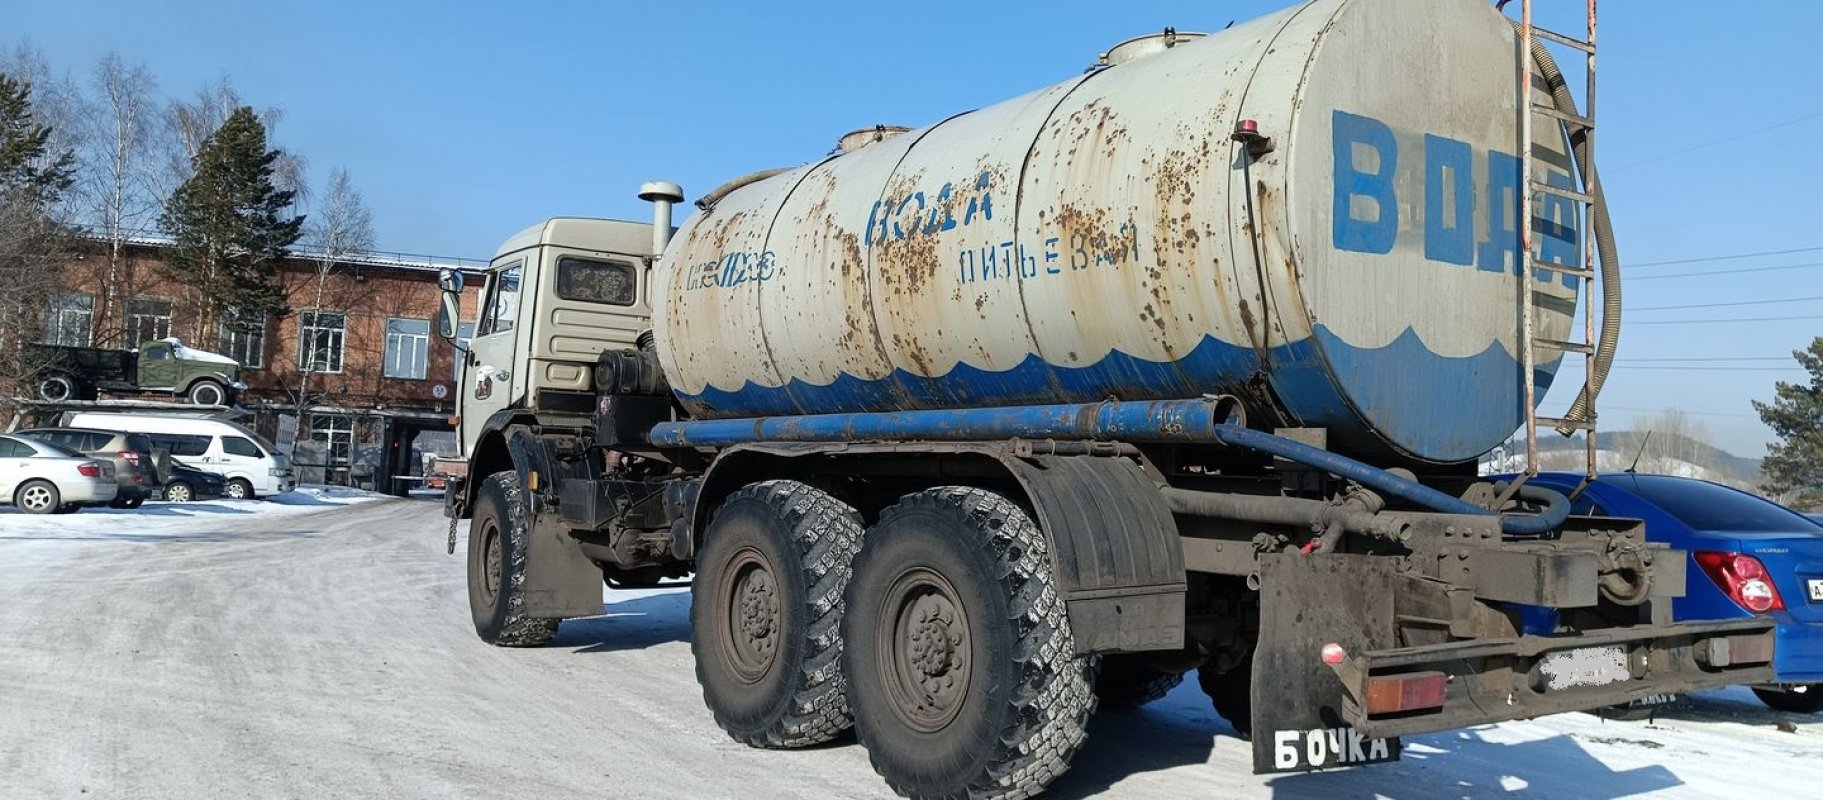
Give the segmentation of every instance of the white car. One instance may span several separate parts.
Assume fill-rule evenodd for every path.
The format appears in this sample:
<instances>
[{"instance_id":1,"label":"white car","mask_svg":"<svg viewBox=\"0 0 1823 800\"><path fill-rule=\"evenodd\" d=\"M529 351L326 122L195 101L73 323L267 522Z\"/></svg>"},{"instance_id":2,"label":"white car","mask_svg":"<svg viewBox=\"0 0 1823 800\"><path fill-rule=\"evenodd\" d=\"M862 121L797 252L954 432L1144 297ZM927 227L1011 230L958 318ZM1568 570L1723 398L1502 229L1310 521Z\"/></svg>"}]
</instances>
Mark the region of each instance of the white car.
<instances>
[{"instance_id":1,"label":"white car","mask_svg":"<svg viewBox=\"0 0 1823 800\"><path fill-rule=\"evenodd\" d=\"M110 461L94 459L50 442L20 436L0 435L0 503L11 503L27 513L41 514L74 512L82 505L108 503L118 492L114 465Z\"/></svg>"},{"instance_id":2,"label":"white car","mask_svg":"<svg viewBox=\"0 0 1823 800\"><path fill-rule=\"evenodd\" d=\"M90 427L146 434L157 448L165 450L172 456L182 457L188 466L220 475L226 482L225 495L231 499L253 499L291 491L296 488L296 478L286 459L273 444L250 429L235 423L215 419L135 414L84 412L73 415L68 421L71 427Z\"/></svg>"}]
</instances>

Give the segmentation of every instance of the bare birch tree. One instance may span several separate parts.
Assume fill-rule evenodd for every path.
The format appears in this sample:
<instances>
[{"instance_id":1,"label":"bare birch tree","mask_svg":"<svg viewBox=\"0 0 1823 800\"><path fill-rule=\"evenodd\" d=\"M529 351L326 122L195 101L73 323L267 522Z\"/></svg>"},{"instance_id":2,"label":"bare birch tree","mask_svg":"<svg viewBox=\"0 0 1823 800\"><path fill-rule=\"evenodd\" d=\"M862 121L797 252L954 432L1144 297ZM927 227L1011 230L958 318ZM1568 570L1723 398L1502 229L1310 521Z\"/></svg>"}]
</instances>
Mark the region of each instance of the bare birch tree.
<instances>
[{"instance_id":1,"label":"bare birch tree","mask_svg":"<svg viewBox=\"0 0 1823 800\"><path fill-rule=\"evenodd\" d=\"M137 268L124 254L129 238L151 228L164 201L157 187L152 159L157 119L155 105L156 80L143 65L128 65L112 52L99 61L91 80L95 98L88 120L90 126L81 189L92 231L105 250L105 264L101 266L94 324L100 344L113 345L121 338L126 303L141 283Z\"/></svg>"},{"instance_id":2,"label":"bare birch tree","mask_svg":"<svg viewBox=\"0 0 1823 800\"><path fill-rule=\"evenodd\" d=\"M338 167L332 174L321 203L309 215L304 242L313 252L315 264L313 299L309 314L324 313L325 294L332 271L352 256L371 250L374 240L371 213L352 181L347 169ZM299 439L308 438L308 409L320 399L311 392L311 375L317 371L319 343L312 341L300 315L300 373L295 405L299 422ZM348 308L337 308L334 312L346 315Z\"/></svg>"}]
</instances>

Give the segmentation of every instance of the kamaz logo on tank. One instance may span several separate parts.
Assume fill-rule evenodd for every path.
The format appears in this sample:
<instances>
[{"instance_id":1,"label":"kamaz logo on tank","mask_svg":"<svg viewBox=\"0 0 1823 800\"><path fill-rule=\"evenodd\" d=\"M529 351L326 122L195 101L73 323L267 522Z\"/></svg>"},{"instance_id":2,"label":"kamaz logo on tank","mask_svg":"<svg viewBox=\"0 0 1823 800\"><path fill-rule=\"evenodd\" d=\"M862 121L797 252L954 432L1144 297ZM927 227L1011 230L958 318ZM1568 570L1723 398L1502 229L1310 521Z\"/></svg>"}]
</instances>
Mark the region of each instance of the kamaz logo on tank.
<instances>
[{"instance_id":1,"label":"kamaz logo on tank","mask_svg":"<svg viewBox=\"0 0 1823 800\"><path fill-rule=\"evenodd\" d=\"M1340 250L1371 254L1389 254L1398 246L1421 247L1425 260L1491 272L1520 272L1519 241L1514 223L1521 163L1512 154L1491 150L1477 152L1469 143L1441 136L1398 131L1376 119L1337 110L1332 113L1333 151L1333 246ZM1539 260L1574 266L1581 265L1578 208L1570 198L1539 193L1540 212L1533 224ZM1534 158L1561 161L1561 169L1550 165L1541 170L1550 185L1575 189L1564 155L1536 148ZM1575 287L1575 276L1562 275L1564 286ZM1549 280L1549 271L1534 270L1536 279ZM1404 219L1406 213L1422 215L1419 219Z\"/></svg>"}]
</instances>

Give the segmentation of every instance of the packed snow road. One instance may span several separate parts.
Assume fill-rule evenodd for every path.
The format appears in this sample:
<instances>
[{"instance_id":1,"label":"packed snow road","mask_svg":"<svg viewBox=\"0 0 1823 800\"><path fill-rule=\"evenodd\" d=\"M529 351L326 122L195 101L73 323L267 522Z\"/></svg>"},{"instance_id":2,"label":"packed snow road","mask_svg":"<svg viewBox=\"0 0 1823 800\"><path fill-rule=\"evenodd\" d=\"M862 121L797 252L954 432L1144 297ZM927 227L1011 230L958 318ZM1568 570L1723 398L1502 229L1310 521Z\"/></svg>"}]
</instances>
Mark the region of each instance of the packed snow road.
<instances>
[{"instance_id":1,"label":"packed snow road","mask_svg":"<svg viewBox=\"0 0 1823 800\"><path fill-rule=\"evenodd\" d=\"M689 652L687 592L608 593L603 617L565 623L554 646L535 650L498 650L475 640L466 607L462 558L443 555L445 523L431 502L387 500L323 509L272 504L217 504L184 509L149 504L152 515L96 514L31 519L0 509L0 797L806 797L878 797L886 791L853 741L805 751L759 751L722 736L701 704ZM1823 781L1823 724L1765 711L1743 689L1707 695L1653 723L1604 721L1577 714L1409 739L1403 764L1297 776L1252 776L1248 749L1187 684L1145 710L1100 715L1073 769L1054 786L1052 796L1193 797L1624 797L1810 796Z\"/></svg>"}]
</instances>

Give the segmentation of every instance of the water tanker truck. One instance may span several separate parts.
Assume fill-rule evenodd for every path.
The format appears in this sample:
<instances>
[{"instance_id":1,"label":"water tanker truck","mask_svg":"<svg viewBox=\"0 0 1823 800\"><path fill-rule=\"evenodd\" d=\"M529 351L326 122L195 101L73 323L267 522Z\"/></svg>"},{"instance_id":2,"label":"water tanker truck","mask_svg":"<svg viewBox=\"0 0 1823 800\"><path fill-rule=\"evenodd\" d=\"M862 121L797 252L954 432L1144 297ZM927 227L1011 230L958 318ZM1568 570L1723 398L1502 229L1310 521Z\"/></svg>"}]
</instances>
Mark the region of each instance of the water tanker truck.
<instances>
[{"instance_id":1,"label":"water tanker truck","mask_svg":"<svg viewBox=\"0 0 1823 800\"><path fill-rule=\"evenodd\" d=\"M738 178L706 195L672 236L673 183L646 184L652 223L557 217L510 238L493 259L460 390L460 434L471 469L448 493L450 520L468 519L469 597L479 637L501 647L545 644L563 619L601 614L603 587L650 587L690 577L696 672L709 713L734 740L769 749L819 745L852 728L887 784L908 797L1028 797L1066 770L1096 706L1145 702L1193 671L1218 711L1252 741L1255 771L1299 771L1398 759L1399 737L1770 678L1770 626L1760 621L1672 623L1670 600L1684 592L1683 556L1646 540L1638 520L1572 516L1558 495L1476 477L1475 461L1526 422L1568 350L1521 358L1526 341L1568 341L1584 285L1600 271L1617 300L1605 217L1582 212L1596 192L1587 141L1547 59L1518 64L1524 40L1492 5L1474 0L1314 0L1209 36L1167 32L1121 43L1086 74L915 130L881 126L851 133L827 158ZM1597 369L1577 405L1585 426L1601 374ZM1516 91L1526 67L1543 75L1528 99ZM461 278L446 273L446 330ZM1611 337L1589 359L1605 365Z\"/></svg>"}]
</instances>

